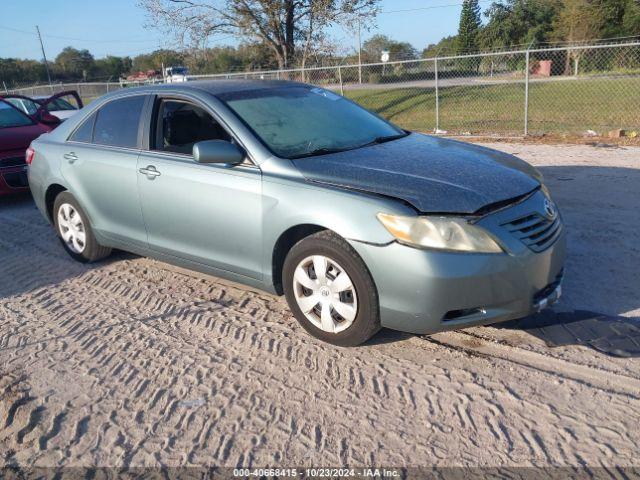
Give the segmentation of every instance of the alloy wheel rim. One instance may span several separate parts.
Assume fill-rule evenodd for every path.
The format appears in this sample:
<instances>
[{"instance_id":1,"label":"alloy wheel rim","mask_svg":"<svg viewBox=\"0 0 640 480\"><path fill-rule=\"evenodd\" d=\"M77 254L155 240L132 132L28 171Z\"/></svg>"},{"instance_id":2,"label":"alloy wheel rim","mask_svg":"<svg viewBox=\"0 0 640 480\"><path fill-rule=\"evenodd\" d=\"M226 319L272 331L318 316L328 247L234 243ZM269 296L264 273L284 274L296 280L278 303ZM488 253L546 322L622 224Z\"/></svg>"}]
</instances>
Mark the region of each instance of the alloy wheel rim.
<instances>
[{"instance_id":1,"label":"alloy wheel rim","mask_svg":"<svg viewBox=\"0 0 640 480\"><path fill-rule=\"evenodd\" d=\"M298 306L309 321L315 326L323 331L330 333L338 333L344 331L352 325L358 313L357 295L354 284L344 268L332 259L322 255L314 255L306 258L299 263L295 270L293 279L294 293Z\"/></svg>"},{"instance_id":2,"label":"alloy wheel rim","mask_svg":"<svg viewBox=\"0 0 640 480\"><path fill-rule=\"evenodd\" d=\"M58 225L60 234L62 239L70 250L75 253L79 254L84 251L86 244L86 233L82 219L77 210L71 204L65 203L60 206L58 213Z\"/></svg>"}]
</instances>

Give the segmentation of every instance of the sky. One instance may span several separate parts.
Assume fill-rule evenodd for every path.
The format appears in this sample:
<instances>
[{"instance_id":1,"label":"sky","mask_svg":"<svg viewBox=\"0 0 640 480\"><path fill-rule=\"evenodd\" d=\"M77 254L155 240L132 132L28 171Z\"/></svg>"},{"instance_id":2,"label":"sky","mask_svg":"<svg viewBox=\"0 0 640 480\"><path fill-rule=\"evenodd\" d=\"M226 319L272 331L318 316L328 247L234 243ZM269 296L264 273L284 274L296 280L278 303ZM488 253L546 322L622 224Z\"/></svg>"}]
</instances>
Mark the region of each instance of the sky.
<instances>
[{"instance_id":1,"label":"sky","mask_svg":"<svg viewBox=\"0 0 640 480\"><path fill-rule=\"evenodd\" d=\"M41 59L40 45L35 32L35 25L39 26L43 39L47 59L52 60L66 46L89 50L97 59L107 55L130 56L149 52L162 47L175 47L170 38L164 38L160 32L144 27L148 23L144 10L137 6L136 0L20 0L0 0L2 11L0 18L0 58L9 57ZM376 20L376 27L363 33L363 41L374 34L381 33L400 41L407 41L420 50L430 43L435 43L444 36L456 34L462 0L382 0L380 6L382 12ZM357 44L354 33L340 28L333 28L330 32L332 37L342 45L355 49ZM234 41L227 39L219 43L211 42L210 46L229 44ZM481 5L484 9L490 2L481 0Z\"/></svg>"}]
</instances>

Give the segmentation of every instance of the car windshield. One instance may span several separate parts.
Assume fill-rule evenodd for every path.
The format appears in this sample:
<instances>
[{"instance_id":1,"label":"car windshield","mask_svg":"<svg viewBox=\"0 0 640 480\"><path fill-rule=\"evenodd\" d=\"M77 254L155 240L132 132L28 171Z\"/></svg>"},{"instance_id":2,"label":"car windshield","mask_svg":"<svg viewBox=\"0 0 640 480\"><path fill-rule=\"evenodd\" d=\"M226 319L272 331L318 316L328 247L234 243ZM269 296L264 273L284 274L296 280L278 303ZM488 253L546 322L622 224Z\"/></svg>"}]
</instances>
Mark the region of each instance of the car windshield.
<instances>
[{"instance_id":1,"label":"car windshield","mask_svg":"<svg viewBox=\"0 0 640 480\"><path fill-rule=\"evenodd\" d=\"M227 93L219 95L220 99L243 120L273 153L284 158L294 158L309 157L359 148L370 144L393 140L407 135L407 133L348 100L327 90L305 86L296 86Z\"/></svg>"},{"instance_id":2,"label":"car windshield","mask_svg":"<svg viewBox=\"0 0 640 480\"><path fill-rule=\"evenodd\" d=\"M15 108L4 102L0 102L0 128L4 128L26 126L33 124L32 120L27 116Z\"/></svg>"}]
</instances>

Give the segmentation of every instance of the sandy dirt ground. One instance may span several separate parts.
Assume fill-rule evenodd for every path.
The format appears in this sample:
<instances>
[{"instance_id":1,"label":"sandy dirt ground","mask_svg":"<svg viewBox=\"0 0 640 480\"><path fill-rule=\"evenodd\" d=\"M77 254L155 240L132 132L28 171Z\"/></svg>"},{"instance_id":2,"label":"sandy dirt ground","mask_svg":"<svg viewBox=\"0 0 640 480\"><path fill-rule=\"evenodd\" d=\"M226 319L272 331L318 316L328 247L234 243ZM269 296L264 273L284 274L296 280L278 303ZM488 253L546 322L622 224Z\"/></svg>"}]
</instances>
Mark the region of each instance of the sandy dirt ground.
<instances>
[{"instance_id":1,"label":"sandy dirt ground","mask_svg":"<svg viewBox=\"0 0 640 480\"><path fill-rule=\"evenodd\" d=\"M311 339L296 323L283 300L211 278L177 271L163 263L122 253L93 266L77 264L68 257L27 196L0 204L0 466L13 466L342 466L639 466L640 460L640 148L495 144L539 166L563 212L569 235L569 254L562 302L545 314L502 325L422 337L383 331L362 348L340 349Z\"/></svg>"}]
</instances>

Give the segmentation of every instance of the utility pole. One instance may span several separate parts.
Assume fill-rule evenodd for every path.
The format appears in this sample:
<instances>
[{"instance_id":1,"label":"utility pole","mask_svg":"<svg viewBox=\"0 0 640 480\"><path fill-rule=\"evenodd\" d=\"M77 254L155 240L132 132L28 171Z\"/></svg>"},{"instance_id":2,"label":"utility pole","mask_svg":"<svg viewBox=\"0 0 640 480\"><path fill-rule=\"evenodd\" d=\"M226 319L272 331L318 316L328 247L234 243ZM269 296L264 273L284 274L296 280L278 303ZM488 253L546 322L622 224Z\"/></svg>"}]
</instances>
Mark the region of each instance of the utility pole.
<instances>
[{"instance_id":1,"label":"utility pole","mask_svg":"<svg viewBox=\"0 0 640 480\"><path fill-rule=\"evenodd\" d=\"M50 73L46 56L42 39L39 28L36 24L36 26L37 34L40 42L42 53L48 79L49 84L51 87L52 83Z\"/></svg>"},{"instance_id":2,"label":"utility pole","mask_svg":"<svg viewBox=\"0 0 640 480\"><path fill-rule=\"evenodd\" d=\"M361 32L361 20L359 15L357 18L358 27L357 31L358 45L358 61L359 83L362 84L362 59L361 55L362 51Z\"/></svg>"}]
</instances>

